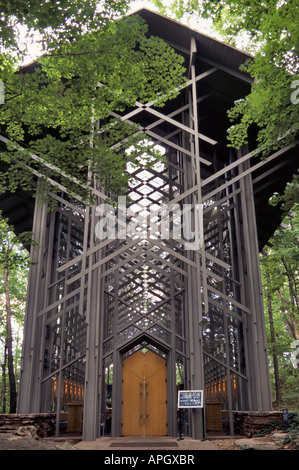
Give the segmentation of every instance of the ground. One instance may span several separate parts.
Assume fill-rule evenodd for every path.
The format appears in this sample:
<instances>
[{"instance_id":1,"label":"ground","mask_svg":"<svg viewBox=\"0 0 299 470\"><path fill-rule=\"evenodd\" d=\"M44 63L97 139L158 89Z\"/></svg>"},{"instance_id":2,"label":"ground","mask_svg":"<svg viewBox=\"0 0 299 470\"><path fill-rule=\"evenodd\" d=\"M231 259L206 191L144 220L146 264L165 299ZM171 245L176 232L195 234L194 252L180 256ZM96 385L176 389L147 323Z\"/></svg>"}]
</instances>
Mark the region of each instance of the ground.
<instances>
[{"instance_id":1,"label":"ground","mask_svg":"<svg viewBox=\"0 0 299 470\"><path fill-rule=\"evenodd\" d=\"M55 442L42 439L35 438L29 437L18 437L11 433L0 433L0 451L13 450L39 450L72 450L76 449L68 442L64 442L57 444Z\"/></svg>"},{"instance_id":2,"label":"ground","mask_svg":"<svg viewBox=\"0 0 299 470\"><path fill-rule=\"evenodd\" d=\"M0 432L0 451L7 450L76 450L76 442L69 441L57 442L46 439L38 438L35 433L34 429L19 429L14 432ZM246 450L250 449L259 450L295 450L294 445L286 444L282 444L286 435L282 433L274 432L263 437L253 438L242 438L210 439L217 446L219 450Z\"/></svg>"},{"instance_id":3,"label":"ground","mask_svg":"<svg viewBox=\"0 0 299 470\"><path fill-rule=\"evenodd\" d=\"M285 433L274 431L262 437L242 438L235 439L235 438L220 439L216 439L212 440L217 446L221 450L263 450L298 450L298 446L299 442L288 442L287 434Z\"/></svg>"}]
</instances>

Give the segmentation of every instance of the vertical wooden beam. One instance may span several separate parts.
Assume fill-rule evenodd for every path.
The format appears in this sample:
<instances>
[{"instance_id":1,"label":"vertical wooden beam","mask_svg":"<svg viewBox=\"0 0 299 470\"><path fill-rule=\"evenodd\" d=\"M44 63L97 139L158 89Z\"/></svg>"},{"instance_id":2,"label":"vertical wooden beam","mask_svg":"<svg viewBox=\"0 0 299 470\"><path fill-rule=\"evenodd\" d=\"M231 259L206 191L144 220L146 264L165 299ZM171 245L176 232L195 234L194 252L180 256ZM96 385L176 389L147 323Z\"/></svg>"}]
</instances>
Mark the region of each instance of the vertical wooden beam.
<instances>
[{"instance_id":1,"label":"vertical wooden beam","mask_svg":"<svg viewBox=\"0 0 299 470\"><path fill-rule=\"evenodd\" d=\"M100 296L101 292L100 283L100 273L101 267L93 270L96 254L92 254L89 258L87 284L87 294L86 317L87 328L86 349L86 362L84 403L83 432L83 440L95 440L99 434L101 414L100 409L99 373L101 366L100 362L99 341L101 319L100 304ZM94 208L86 208L84 236L85 238L83 257L87 257L87 237L89 237L90 246L93 246L95 241L95 217ZM82 276L82 281L84 284L84 276Z\"/></svg>"},{"instance_id":2,"label":"vertical wooden beam","mask_svg":"<svg viewBox=\"0 0 299 470\"><path fill-rule=\"evenodd\" d=\"M116 437L121 436L122 428L122 409L120 397L122 396L122 359L119 352L117 348L118 338L118 299L120 278L119 274L119 270L114 271L114 306L113 329L114 344L113 353L113 364L112 407L113 411L112 415L111 428L111 436ZM116 251L119 244L119 240L115 240L116 247ZM119 254L115 259L116 265L119 261Z\"/></svg>"},{"instance_id":3,"label":"vertical wooden beam","mask_svg":"<svg viewBox=\"0 0 299 470\"><path fill-rule=\"evenodd\" d=\"M245 253L247 271L245 277L246 285L247 301L251 309L252 314L247 320L247 339L248 349L247 366L249 377L249 381L251 400L251 406L253 410L268 411L272 409L272 405L267 350L267 343L265 329L264 312L260 269L258 245L253 189L251 173L247 173L240 181L240 186L242 190L241 197L243 228L244 233ZM248 161L243 163L243 171L246 171L250 165Z\"/></svg>"},{"instance_id":4,"label":"vertical wooden beam","mask_svg":"<svg viewBox=\"0 0 299 470\"><path fill-rule=\"evenodd\" d=\"M40 405L40 379L39 375L40 365L40 346L43 333L40 329L41 324L41 320L36 318L38 311L42 309L44 300L44 251L47 238L46 230L47 208L45 205L41 206L38 197L35 204L33 227L33 235L34 241L38 243L39 247L38 249L31 248L30 258L32 263L30 269L28 287L28 293L24 326L24 337L22 355L20 381L18 400L18 413L25 413L38 412Z\"/></svg>"},{"instance_id":5,"label":"vertical wooden beam","mask_svg":"<svg viewBox=\"0 0 299 470\"><path fill-rule=\"evenodd\" d=\"M203 366L202 343L202 287L205 309L208 309L207 300L207 291L205 273L205 255L204 240L201 240L202 244L200 252L196 251L190 253L196 263L196 269L192 270L191 285L191 301L189 305L192 309L191 318L191 323L193 342L192 353L193 357L189 359L193 362L191 372L191 388L195 390L199 389L204 391L204 377ZM196 46L196 41L192 37L190 48L190 71L192 84L191 107L194 135L194 141L192 142L191 151L193 154L193 169L195 178L194 185L197 189L193 196L194 211L197 204L202 205L201 192L201 176L199 156L200 155L199 142L197 99L195 62ZM192 409L191 413L192 421L192 438L201 440L205 438L204 415L204 408L200 409ZM201 277L200 256L201 258L203 272Z\"/></svg>"}]
</instances>

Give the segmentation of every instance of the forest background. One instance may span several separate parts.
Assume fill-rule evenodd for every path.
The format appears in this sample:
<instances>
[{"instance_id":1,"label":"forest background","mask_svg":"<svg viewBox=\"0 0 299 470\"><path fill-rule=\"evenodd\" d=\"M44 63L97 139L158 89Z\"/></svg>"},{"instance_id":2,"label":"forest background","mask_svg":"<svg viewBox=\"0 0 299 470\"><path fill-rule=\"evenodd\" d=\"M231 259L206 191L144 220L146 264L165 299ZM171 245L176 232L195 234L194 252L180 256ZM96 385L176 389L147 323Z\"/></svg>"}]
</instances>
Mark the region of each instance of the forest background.
<instances>
[{"instance_id":1,"label":"forest background","mask_svg":"<svg viewBox=\"0 0 299 470\"><path fill-rule=\"evenodd\" d=\"M69 103L57 85L62 76L72 77L81 70L91 66L90 55L103 57L101 68L111 50L104 50L105 36L98 43L94 34L100 27L109 31L108 35L121 34L115 30L115 19L122 18L132 6L150 6L169 16L196 26L207 21L212 34L232 45L237 45L253 55L254 59L244 66L255 79L252 91L246 99L236 103L230 114L232 125L227 136L231 146L240 147L246 140L247 130L253 123L259 127L259 144L264 154L295 141L298 135L299 93L299 67L298 63L299 47L298 31L299 17L297 1L267 0L260 2L243 0L211 1L176 0L145 2L108 1L105 8L99 8L100 1L43 1L12 0L0 3L0 78L5 82L5 103L0 110L0 125L12 140L22 142L24 121L33 135L38 136L41 129L48 125L63 125L71 140L78 137L78 127L84 134L90 115L84 115L80 121L74 123L61 111L62 107L69 109ZM284 219L260 254L270 369L274 409L299 410L299 177L295 174L293 181L288 184L284 194L274 194L270 203L281 205L284 212ZM25 247L32 236L27 232L18 238L3 218L0 223L0 412L15 412L16 406L29 261L29 255ZM155 96L158 90L166 92L182 80L181 61L171 54L171 63L176 65L172 78L165 72L169 64L161 59L150 71L148 66L157 50L157 44L145 44L138 71L131 53L135 44L132 37L137 41L144 41L143 26L124 22L121 31L123 43L126 47L124 56L126 80L120 87L123 76L116 81L119 67L113 75L114 81L107 83L114 93L114 98L106 93L96 97L106 113L118 106L123 106L135 100L137 95L147 98ZM49 55L42 65L49 71L46 94L40 94L42 106L34 108L32 99L40 84L40 76L36 76L30 94L26 90L22 68L33 45ZM27 184L26 173L21 174L17 165L9 174L1 174L1 193L12 191ZM106 173L100 175L109 187L111 169L119 175L117 186L112 188L117 193L125 184L121 172L123 161L108 152ZM56 142L35 139L35 150L53 157L69 150ZM83 89L81 81L72 91L72 106L76 106L79 89L87 109L93 98L93 85ZM161 68L162 81L149 89L147 74L156 75ZM5 163L14 161L9 153L2 153L1 158ZM133 93L130 81L136 84L139 77L137 91ZM84 158L90 158L90 153L83 152ZM55 94L53 109L50 100ZM58 102L60 113L55 115ZM119 54L116 47L112 54ZM48 121L45 123L45 107Z\"/></svg>"}]
</instances>

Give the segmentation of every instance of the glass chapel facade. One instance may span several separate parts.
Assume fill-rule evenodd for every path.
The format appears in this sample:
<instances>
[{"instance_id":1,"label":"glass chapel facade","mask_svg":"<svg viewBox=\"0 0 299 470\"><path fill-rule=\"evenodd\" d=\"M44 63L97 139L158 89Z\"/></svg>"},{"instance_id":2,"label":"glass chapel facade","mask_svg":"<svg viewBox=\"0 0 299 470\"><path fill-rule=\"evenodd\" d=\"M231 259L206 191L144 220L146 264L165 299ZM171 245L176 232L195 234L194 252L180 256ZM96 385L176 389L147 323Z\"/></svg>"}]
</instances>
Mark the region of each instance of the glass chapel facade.
<instances>
[{"instance_id":1,"label":"glass chapel facade","mask_svg":"<svg viewBox=\"0 0 299 470\"><path fill-rule=\"evenodd\" d=\"M120 436L127 434L176 436L178 417L177 400L178 390L203 390L205 408L183 411L183 432L195 438L203 438L206 432L213 431L206 419L209 406L217 403L221 413L219 432L234 433L233 415L236 410L271 410L271 402L258 253L260 246L258 185L263 183L273 161L279 162L284 153L277 152L268 162L252 158L251 145L237 152L227 146L226 131L229 124L226 113L234 101L246 95L250 88L250 78L238 68L247 57L238 51L157 14L140 10L153 34L159 34L186 57L189 80L177 98L161 109L150 104L123 112L120 119L140 124L149 139L164 155L163 163L157 161L150 167L126 168L131 176L127 197L130 202L124 209L127 232L123 234L124 225L119 208L107 207L107 197L95 182L94 188L97 204L90 208L61 191L55 213L35 204L33 231L41 249L31 254L37 263L31 267L25 329L19 405L19 413L54 412L57 418L56 434L68 432L70 409L80 410L82 414L78 430L87 441L105 434ZM108 236L99 238L99 230L104 227ZM163 428L156 427L163 415Z\"/></svg>"}]
</instances>

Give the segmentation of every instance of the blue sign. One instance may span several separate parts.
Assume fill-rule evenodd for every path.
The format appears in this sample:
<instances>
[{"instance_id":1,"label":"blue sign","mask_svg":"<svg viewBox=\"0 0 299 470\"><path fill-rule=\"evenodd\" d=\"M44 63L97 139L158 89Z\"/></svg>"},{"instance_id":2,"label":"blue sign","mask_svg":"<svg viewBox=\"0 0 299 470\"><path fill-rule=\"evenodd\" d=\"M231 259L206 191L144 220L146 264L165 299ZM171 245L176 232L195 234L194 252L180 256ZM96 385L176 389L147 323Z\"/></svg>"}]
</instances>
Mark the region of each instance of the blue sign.
<instances>
[{"instance_id":1,"label":"blue sign","mask_svg":"<svg viewBox=\"0 0 299 470\"><path fill-rule=\"evenodd\" d=\"M178 408L202 408L203 406L203 390L182 390L178 392Z\"/></svg>"}]
</instances>

